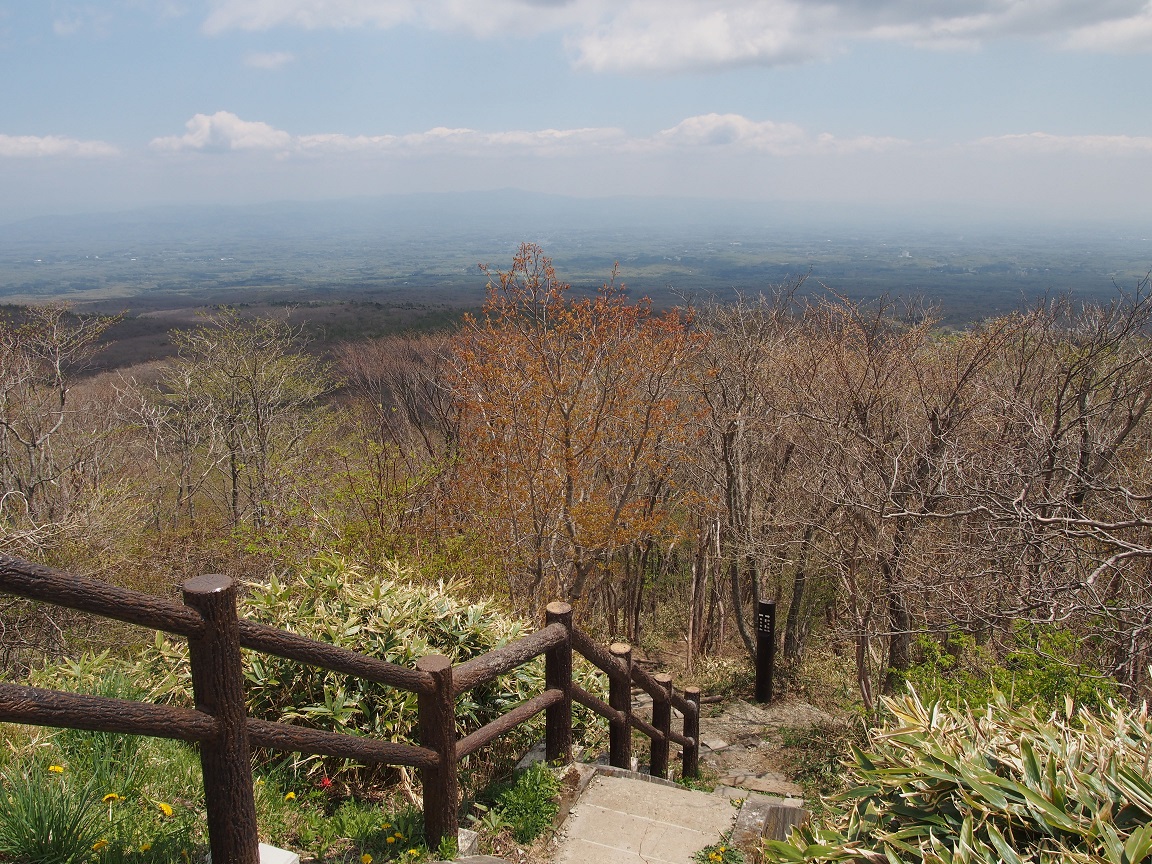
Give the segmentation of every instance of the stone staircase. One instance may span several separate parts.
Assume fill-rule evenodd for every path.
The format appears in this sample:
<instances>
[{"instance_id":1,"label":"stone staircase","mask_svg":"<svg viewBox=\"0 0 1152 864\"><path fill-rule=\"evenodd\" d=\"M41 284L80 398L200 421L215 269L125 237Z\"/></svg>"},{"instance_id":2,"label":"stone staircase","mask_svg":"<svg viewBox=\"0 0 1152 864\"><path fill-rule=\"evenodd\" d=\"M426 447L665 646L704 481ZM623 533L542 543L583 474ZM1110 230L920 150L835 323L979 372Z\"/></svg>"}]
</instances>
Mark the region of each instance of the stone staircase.
<instances>
[{"instance_id":1,"label":"stone staircase","mask_svg":"<svg viewBox=\"0 0 1152 864\"><path fill-rule=\"evenodd\" d=\"M784 838L792 826L808 817L799 800L745 792L739 797L730 797L732 790L722 787L711 793L690 790L663 779L602 765L577 765L568 770L580 772L577 796L567 813L561 812L561 821L548 850L552 864L692 864L695 853L715 843L730 831L730 843L749 852L756 849L762 837ZM513 864L503 859L480 855L462 855L456 864Z\"/></svg>"},{"instance_id":2,"label":"stone staircase","mask_svg":"<svg viewBox=\"0 0 1152 864\"><path fill-rule=\"evenodd\" d=\"M767 706L738 702L728 705L718 716L701 719L701 760L721 781L712 793L690 790L663 779L599 764L576 764L568 770L579 774L577 796L569 809L562 810L549 850L553 864L692 864L694 853L719 841L730 830L732 845L750 851L758 848L760 838L785 839L792 826L807 818L800 789L766 764L773 746L759 734L764 728L781 725L806 725L821 718L822 713L803 702L782 700ZM511 864L497 857L468 855L457 859L460 864ZM636 710L647 708L648 695L640 691L632 693ZM543 758L542 746L522 760L520 767Z\"/></svg>"},{"instance_id":3,"label":"stone staircase","mask_svg":"<svg viewBox=\"0 0 1152 864\"><path fill-rule=\"evenodd\" d=\"M701 717L701 761L720 781L713 793L698 792L643 773L618 769L602 764L575 764L570 770L580 772L576 799L558 817L558 827L548 850L553 864L692 864L694 853L718 841L725 832L731 831L731 844L749 851L758 847L761 838L785 839L792 826L807 818L800 789L771 767L774 746L761 734L765 728L784 726L808 726L828 715L805 703L785 698L766 706L736 701L715 716ZM457 864L513 864L497 857L463 854ZM634 709L642 711L650 706L650 697L642 691L633 691ZM544 757L542 745L524 758L519 768ZM462 844L462 852L472 851Z\"/></svg>"}]
</instances>

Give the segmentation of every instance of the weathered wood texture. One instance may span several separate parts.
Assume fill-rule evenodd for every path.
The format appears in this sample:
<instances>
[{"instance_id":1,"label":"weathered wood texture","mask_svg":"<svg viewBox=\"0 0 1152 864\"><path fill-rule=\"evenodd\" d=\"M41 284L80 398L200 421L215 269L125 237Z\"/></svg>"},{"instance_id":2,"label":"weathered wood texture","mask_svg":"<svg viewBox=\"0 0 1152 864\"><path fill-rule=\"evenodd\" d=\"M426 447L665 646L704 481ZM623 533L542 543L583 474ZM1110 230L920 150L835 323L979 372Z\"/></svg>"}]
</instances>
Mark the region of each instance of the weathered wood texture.
<instances>
[{"instance_id":1,"label":"weathered wood texture","mask_svg":"<svg viewBox=\"0 0 1152 864\"><path fill-rule=\"evenodd\" d=\"M183 587L185 602L199 611L205 625L202 635L189 639L192 680L197 710L213 716L217 721L216 735L201 742L200 750L210 844L213 860L233 864L259 864L257 821L253 790L235 590L232 580L220 575L207 575L188 580Z\"/></svg>"},{"instance_id":2,"label":"weathered wood texture","mask_svg":"<svg viewBox=\"0 0 1152 864\"><path fill-rule=\"evenodd\" d=\"M764 837L771 840L786 840L794 826L807 824L809 817L808 811L796 803L773 803L768 809L766 816L763 833Z\"/></svg>"},{"instance_id":3,"label":"weathered wood texture","mask_svg":"<svg viewBox=\"0 0 1152 864\"><path fill-rule=\"evenodd\" d=\"M604 647L593 641L582 631L574 627L571 632L572 648L611 678L625 676L629 674L625 666Z\"/></svg>"},{"instance_id":4,"label":"weathered wood texture","mask_svg":"<svg viewBox=\"0 0 1152 864\"><path fill-rule=\"evenodd\" d=\"M442 837L456 838L458 830L458 812L457 743L455 727L453 669L450 659L439 655L428 655L417 660L417 669L432 676L434 684L432 693L418 693L419 728L422 746L439 754L438 764L421 767L424 799L425 831L428 848L436 848Z\"/></svg>"},{"instance_id":5,"label":"weathered wood texture","mask_svg":"<svg viewBox=\"0 0 1152 864\"><path fill-rule=\"evenodd\" d=\"M411 669L236 617L235 586L226 576L203 576L184 583L184 606L155 597L0 554L0 591L188 637L196 711L0 683L0 721L145 735L200 742L212 859L237 864L258 864L257 831L250 762L250 745L420 768L424 787L426 833L430 847L457 833L459 791L456 762L544 710L548 759L571 759L571 705L574 700L609 720L611 765L627 768L631 762L631 729L636 728L652 739L652 773L666 775L669 742L681 745L684 777L697 777L700 692L692 687L677 695L667 675L650 675L632 662L630 646L618 644L607 650L572 625L572 608L566 603L549 603L545 628L454 668L445 656L425 656ZM418 693L421 747L256 720L246 716L240 651L243 647ZM540 655L545 655L546 690L459 741L455 738L455 696L504 674ZM609 703L575 685L571 676L574 649L609 676ZM653 696L653 724L633 714L630 706L633 681ZM684 735L670 729L672 706L684 713Z\"/></svg>"},{"instance_id":6,"label":"weathered wood texture","mask_svg":"<svg viewBox=\"0 0 1152 864\"><path fill-rule=\"evenodd\" d=\"M649 694L655 700L664 698L663 687L657 676L651 674L634 663L631 669L631 680ZM669 697L672 706L684 713L697 710L696 706L684 697L673 691Z\"/></svg>"},{"instance_id":7,"label":"weathered wood texture","mask_svg":"<svg viewBox=\"0 0 1152 864\"><path fill-rule=\"evenodd\" d=\"M577 685L573 685L572 692L573 700L584 706L613 723L627 723L627 715L617 711L597 697Z\"/></svg>"},{"instance_id":8,"label":"weathered wood texture","mask_svg":"<svg viewBox=\"0 0 1152 864\"><path fill-rule=\"evenodd\" d=\"M456 666L453 671L454 692L458 695L477 685L491 681L500 675L518 667L567 640L567 630L561 623L553 623L540 630Z\"/></svg>"},{"instance_id":9,"label":"weathered wood texture","mask_svg":"<svg viewBox=\"0 0 1152 864\"><path fill-rule=\"evenodd\" d=\"M64 692L9 684L0 684L0 721L45 726L142 735L188 741L205 741L216 734L217 722L212 716L195 710Z\"/></svg>"},{"instance_id":10,"label":"weathered wood texture","mask_svg":"<svg viewBox=\"0 0 1152 864\"><path fill-rule=\"evenodd\" d=\"M204 627L202 618L194 609L144 593L117 587L101 581L68 573L9 556L0 554L0 591L121 621L188 637L199 635Z\"/></svg>"},{"instance_id":11,"label":"weathered wood texture","mask_svg":"<svg viewBox=\"0 0 1152 864\"><path fill-rule=\"evenodd\" d=\"M431 676L414 669L387 662L333 645L312 640L297 634L242 619L239 623L241 645L246 648L312 665L413 692L431 692L433 685Z\"/></svg>"},{"instance_id":12,"label":"weathered wood texture","mask_svg":"<svg viewBox=\"0 0 1152 864\"><path fill-rule=\"evenodd\" d=\"M695 710L684 712L684 734L691 744L684 744L682 754L682 776L696 778L699 774L699 726L700 712L699 708L701 695L700 689L693 687L689 687L684 690L684 698L690 702Z\"/></svg>"},{"instance_id":13,"label":"weathered wood texture","mask_svg":"<svg viewBox=\"0 0 1152 864\"><path fill-rule=\"evenodd\" d=\"M633 728L642 733L653 741L660 740L664 740L664 736L658 729L638 715L634 714L628 714L628 725Z\"/></svg>"},{"instance_id":14,"label":"weathered wood texture","mask_svg":"<svg viewBox=\"0 0 1152 864\"><path fill-rule=\"evenodd\" d=\"M331 756L364 762L411 766L419 768L437 766L439 758L436 752L426 748L388 742L382 742L369 738L345 735L249 718L247 724L250 745L278 749L282 751Z\"/></svg>"},{"instance_id":15,"label":"weathered wood texture","mask_svg":"<svg viewBox=\"0 0 1152 864\"><path fill-rule=\"evenodd\" d=\"M617 661L624 670L624 674L619 676L610 676L609 687L609 705L625 718L624 722L610 722L609 736L610 752L609 756L610 766L631 770L631 738L630 725L632 720L631 705L631 677L632 657L631 646L624 643L614 643L609 650L613 659Z\"/></svg>"},{"instance_id":16,"label":"weathered wood texture","mask_svg":"<svg viewBox=\"0 0 1152 864\"><path fill-rule=\"evenodd\" d=\"M668 770L669 740L671 721L671 711L672 679L670 675L661 673L653 676L663 692L663 698L653 697L652 714L652 725L660 733L660 737L652 739L650 754L650 772L652 776L666 778Z\"/></svg>"},{"instance_id":17,"label":"weathered wood texture","mask_svg":"<svg viewBox=\"0 0 1152 864\"><path fill-rule=\"evenodd\" d=\"M564 695L558 690L545 690L542 694L527 700L508 712L458 741L456 745L456 759L461 759L484 746L544 710L562 701Z\"/></svg>"},{"instance_id":18,"label":"weathered wood texture","mask_svg":"<svg viewBox=\"0 0 1152 864\"><path fill-rule=\"evenodd\" d=\"M564 639L547 651L545 662L545 686L550 690L559 691L561 698L547 709L546 720L546 759L550 762L570 762L572 758L572 649L570 635L573 608L567 603L555 602L548 605L546 611L548 627L562 627Z\"/></svg>"}]
</instances>

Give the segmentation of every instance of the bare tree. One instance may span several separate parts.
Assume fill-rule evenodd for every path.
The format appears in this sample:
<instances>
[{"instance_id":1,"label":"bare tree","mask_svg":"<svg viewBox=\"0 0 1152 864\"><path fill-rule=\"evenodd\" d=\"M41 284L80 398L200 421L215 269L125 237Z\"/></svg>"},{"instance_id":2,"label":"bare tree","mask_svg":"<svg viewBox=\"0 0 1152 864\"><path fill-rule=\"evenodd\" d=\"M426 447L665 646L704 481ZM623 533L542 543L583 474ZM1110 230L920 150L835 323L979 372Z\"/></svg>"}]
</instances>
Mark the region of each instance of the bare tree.
<instances>
[{"instance_id":1,"label":"bare tree","mask_svg":"<svg viewBox=\"0 0 1152 864\"><path fill-rule=\"evenodd\" d=\"M279 470L283 459L294 455L316 422L318 400L333 387L323 363L299 351L299 332L283 322L267 318L245 319L236 310L224 309L205 325L187 333L172 334L180 352L164 369L160 383L160 410L154 419L167 436L177 463L177 502L190 515L196 492L223 493L223 505L233 525L248 519L257 528L267 525L268 509L283 492L277 484L287 476ZM224 482L213 487L206 482L213 473Z\"/></svg>"}]
</instances>

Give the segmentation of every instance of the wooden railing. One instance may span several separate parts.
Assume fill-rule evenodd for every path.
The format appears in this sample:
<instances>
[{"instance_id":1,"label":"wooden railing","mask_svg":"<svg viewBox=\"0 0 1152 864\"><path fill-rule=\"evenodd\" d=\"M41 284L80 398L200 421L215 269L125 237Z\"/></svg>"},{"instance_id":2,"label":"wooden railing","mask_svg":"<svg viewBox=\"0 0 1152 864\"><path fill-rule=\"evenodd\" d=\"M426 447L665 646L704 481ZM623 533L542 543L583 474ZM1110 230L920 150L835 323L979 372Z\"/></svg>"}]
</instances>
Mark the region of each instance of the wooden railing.
<instances>
[{"instance_id":1,"label":"wooden railing","mask_svg":"<svg viewBox=\"0 0 1152 864\"><path fill-rule=\"evenodd\" d=\"M616 643L606 650L573 625L569 604L549 603L545 628L457 666L441 655L426 655L411 669L240 618L236 610L236 585L226 576L210 575L190 579L182 585L184 605L0 554L0 591L182 636L188 639L195 710L0 683L0 721L170 738L199 743L212 860L224 864L258 864L259 856L250 751L252 746L419 768L423 787L426 839L433 849L443 836L455 837L458 826L457 762L542 711L546 712L546 754L548 761L571 761L572 742L571 708L573 700L610 721L610 765L631 768L631 730L636 729L651 739L650 772L666 777L670 742L682 747L682 775L697 777L700 690L673 691L670 675L651 675L632 662L630 646ZM420 747L252 719L245 706L240 648L279 656L417 693ZM462 739L456 739L455 698L471 688L487 682L542 654L545 658L545 690ZM609 677L609 703L573 683L572 651L580 653ZM631 685L636 684L653 696L651 723L632 713ZM683 735L670 729L673 707L683 714Z\"/></svg>"}]
</instances>

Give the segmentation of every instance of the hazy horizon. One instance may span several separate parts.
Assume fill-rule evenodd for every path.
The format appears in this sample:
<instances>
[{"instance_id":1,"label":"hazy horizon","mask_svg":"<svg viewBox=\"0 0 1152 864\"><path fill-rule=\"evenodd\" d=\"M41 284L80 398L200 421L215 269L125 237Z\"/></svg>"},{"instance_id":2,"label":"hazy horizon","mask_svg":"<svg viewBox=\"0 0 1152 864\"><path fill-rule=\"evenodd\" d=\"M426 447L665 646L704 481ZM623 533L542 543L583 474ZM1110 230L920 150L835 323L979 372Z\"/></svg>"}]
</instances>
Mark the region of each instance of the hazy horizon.
<instances>
[{"instance_id":1,"label":"hazy horizon","mask_svg":"<svg viewBox=\"0 0 1152 864\"><path fill-rule=\"evenodd\" d=\"M805 275L812 285L857 297L891 295L922 296L941 307L950 323L961 323L1008 311L1031 298L1067 291L1098 301L1135 287L1152 267L1152 224L990 219L985 215L946 210L909 219L895 209L739 202L693 199L579 198L501 190L487 193L407 195L314 202L277 202L244 206L180 205L117 212L33 217L0 225L0 302L65 300L106 310L253 302L290 304L326 298L479 305L485 280L478 265L507 268L520 242L538 243L555 261L560 278L585 291L604 283L619 264L619 279L635 293L671 304L681 297L756 292Z\"/></svg>"}]
</instances>

